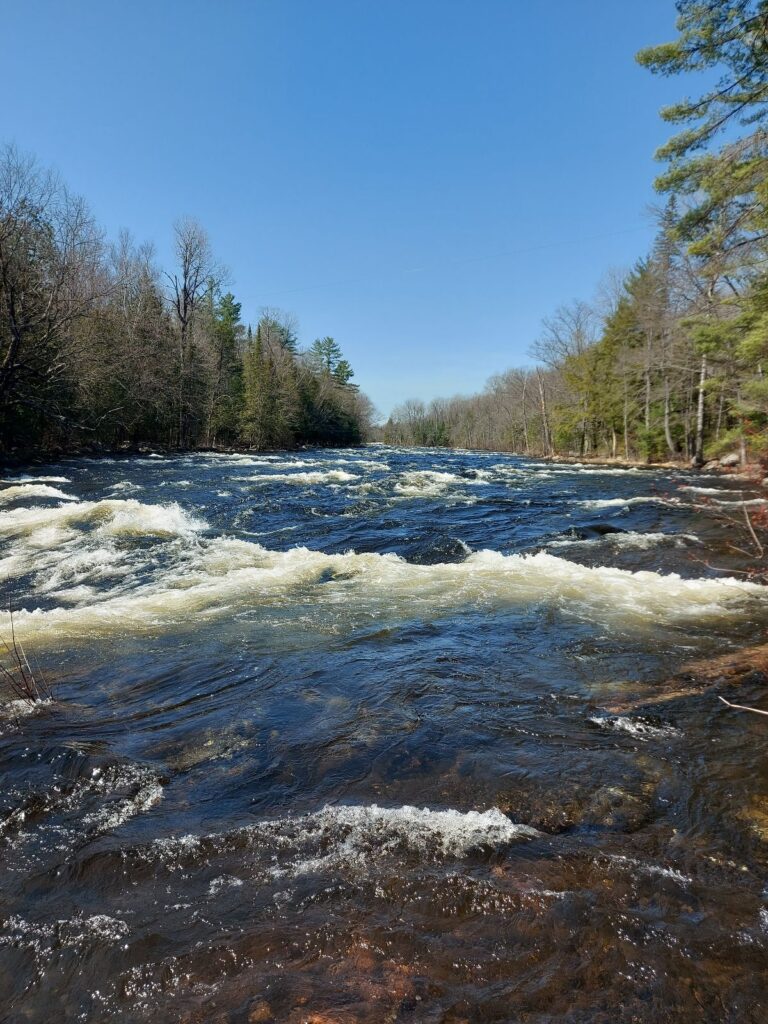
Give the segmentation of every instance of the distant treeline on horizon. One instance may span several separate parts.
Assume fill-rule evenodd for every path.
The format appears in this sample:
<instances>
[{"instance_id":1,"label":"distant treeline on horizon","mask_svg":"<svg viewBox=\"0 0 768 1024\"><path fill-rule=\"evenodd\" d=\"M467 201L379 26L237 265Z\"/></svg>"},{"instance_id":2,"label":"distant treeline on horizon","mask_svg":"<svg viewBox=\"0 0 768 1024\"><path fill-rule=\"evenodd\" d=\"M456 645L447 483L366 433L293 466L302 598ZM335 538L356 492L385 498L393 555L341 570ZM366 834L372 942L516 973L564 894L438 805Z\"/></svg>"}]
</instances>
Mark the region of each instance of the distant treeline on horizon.
<instances>
[{"instance_id":1,"label":"distant treeline on horizon","mask_svg":"<svg viewBox=\"0 0 768 1024\"><path fill-rule=\"evenodd\" d=\"M223 286L223 276L203 228L193 220L181 220L174 227L175 266L165 272L156 267L150 245L136 245L127 232L110 245L82 199L72 193L55 175L9 144L0 149L0 452L155 445L183 448L241 445L258 448L360 443L368 434L373 406L352 382L353 370L332 337L319 338L305 351L300 350L293 317L280 311L265 309L254 328L241 323L241 304Z\"/></svg>"}]
</instances>

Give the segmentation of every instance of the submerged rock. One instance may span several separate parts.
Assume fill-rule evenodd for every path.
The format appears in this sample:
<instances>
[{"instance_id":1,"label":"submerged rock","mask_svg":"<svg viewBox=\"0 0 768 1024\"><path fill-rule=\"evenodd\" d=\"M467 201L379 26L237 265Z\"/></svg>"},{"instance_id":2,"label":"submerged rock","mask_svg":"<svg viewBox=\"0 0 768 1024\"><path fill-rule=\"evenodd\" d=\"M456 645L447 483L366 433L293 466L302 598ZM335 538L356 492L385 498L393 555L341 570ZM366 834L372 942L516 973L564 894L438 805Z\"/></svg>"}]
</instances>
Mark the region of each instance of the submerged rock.
<instances>
[{"instance_id":1,"label":"submerged rock","mask_svg":"<svg viewBox=\"0 0 768 1024\"><path fill-rule=\"evenodd\" d=\"M582 820L582 824L591 824L608 828L617 828L622 831L633 831L641 827L647 820L650 815L650 800L643 794L637 795L619 786L609 784L601 787L595 792L591 801L585 810Z\"/></svg>"},{"instance_id":2,"label":"submerged rock","mask_svg":"<svg viewBox=\"0 0 768 1024\"><path fill-rule=\"evenodd\" d=\"M456 563L463 562L471 552L468 545L458 538L446 536L431 539L427 541L421 540L414 544L403 549L403 555L407 561L413 564L428 565L436 565L446 563Z\"/></svg>"},{"instance_id":3,"label":"submerged rock","mask_svg":"<svg viewBox=\"0 0 768 1024\"><path fill-rule=\"evenodd\" d=\"M759 796L753 796L748 804L740 809L737 813L737 818L748 827L751 834L759 839L763 843L768 844L768 798Z\"/></svg>"},{"instance_id":4,"label":"submerged rock","mask_svg":"<svg viewBox=\"0 0 768 1024\"><path fill-rule=\"evenodd\" d=\"M530 779L521 774L518 782L497 796L498 806L517 821L523 820L533 827L553 835L578 828L601 827L626 832L636 831L646 823L652 815L657 781L652 773L631 770L620 772L618 782L600 785L600 777L581 780L570 774L567 784L545 789L533 786Z\"/></svg>"},{"instance_id":5,"label":"submerged rock","mask_svg":"<svg viewBox=\"0 0 768 1024\"><path fill-rule=\"evenodd\" d=\"M265 1000L259 999L251 1008L249 1012L248 1019L249 1024L264 1024L276 1020L271 1008Z\"/></svg>"}]
</instances>

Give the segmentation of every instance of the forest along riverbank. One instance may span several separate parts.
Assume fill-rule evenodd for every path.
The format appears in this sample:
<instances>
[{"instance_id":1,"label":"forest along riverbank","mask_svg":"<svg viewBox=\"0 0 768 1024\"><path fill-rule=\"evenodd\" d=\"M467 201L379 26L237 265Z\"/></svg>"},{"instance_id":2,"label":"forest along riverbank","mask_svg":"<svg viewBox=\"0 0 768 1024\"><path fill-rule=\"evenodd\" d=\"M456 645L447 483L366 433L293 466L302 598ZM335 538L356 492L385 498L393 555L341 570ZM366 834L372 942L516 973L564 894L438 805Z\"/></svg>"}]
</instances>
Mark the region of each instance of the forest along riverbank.
<instances>
[{"instance_id":1,"label":"forest along riverbank","mask_svg":"<svg viewBox=\"0 0 768 1024\"><path fill-rule=\"evenodd\" d=\"M6 1021L48 1021L53 1004L65 1020L184 1021L578 1020L702 1021L702 1007L716 1006L717 1019L765 1020L768 959L768 734L763 717L729 711L716 697L763 703L765 658L743 652L765 642L768 592L741 575L726 516L766 497L747 481L685 471L563 464L490 453L413 450L373 445L359 449L63 460L6 474L0 486L0 577L17 636L55 687L53 699L31 708L5 701L0 712L0 859L0 994Z\"/></svg>"}]
</instances>

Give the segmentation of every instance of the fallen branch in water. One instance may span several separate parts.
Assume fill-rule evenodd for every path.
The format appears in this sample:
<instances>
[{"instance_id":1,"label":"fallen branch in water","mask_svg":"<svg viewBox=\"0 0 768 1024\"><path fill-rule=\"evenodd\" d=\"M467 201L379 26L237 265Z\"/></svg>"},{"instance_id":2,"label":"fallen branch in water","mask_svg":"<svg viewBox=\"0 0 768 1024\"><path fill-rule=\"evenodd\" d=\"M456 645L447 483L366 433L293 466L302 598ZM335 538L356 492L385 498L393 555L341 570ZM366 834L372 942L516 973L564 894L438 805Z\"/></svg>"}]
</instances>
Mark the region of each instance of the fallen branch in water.
<instances>
[{"instance_id":1,"label":"fallen branch in water","mask_svg":"<svg viewBox=\"0 0 768 1024\"><path fill-rule=\"evenodd\" d=\"M762 710L748 706L733 703L718 695L718 699L728 706L734 709L742 710L768 716L768 711Z\"/></svg>"},{"instance_id":2,"label":"fallen branch in water","mask_svg":"<svg viewBox=\"0 0 768 1024\"><path fill-rule=\"evenodd\" d=\"M765 553L764 547L758 538L745 503L742 507L748 530L751 538L755 545L759 558L763 558Z\"/></svg>"},{"instance_id":3,"label":"fallen branch in water","mask_svg":"<svg viewBox=\"0 0 768 1024\"><path fill-rule=\"evenodd\" d=\"M10 657L10 668L0 661L0 679L6 684L13 698L31 705L51 698L51 689L38 665L33 670L22 644L16 638L12 610L9 606L11 636L10 644L4 637L0 637L0 643Z\"/></svg>"}]
</instances>

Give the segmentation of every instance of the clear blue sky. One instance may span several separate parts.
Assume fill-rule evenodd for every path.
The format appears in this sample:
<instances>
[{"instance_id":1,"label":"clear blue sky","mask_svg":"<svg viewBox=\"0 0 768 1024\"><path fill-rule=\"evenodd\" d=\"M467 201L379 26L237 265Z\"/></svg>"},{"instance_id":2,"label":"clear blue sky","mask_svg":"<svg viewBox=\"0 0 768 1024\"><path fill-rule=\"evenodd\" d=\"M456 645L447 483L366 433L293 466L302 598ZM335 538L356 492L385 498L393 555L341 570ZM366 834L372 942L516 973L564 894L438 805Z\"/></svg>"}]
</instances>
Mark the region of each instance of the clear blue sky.
<instances>
[{"instance_id":1,"label":"clear blue sky","mask_svg":"<svg viewBox=\"0 0 768 1024\"><path fill-rule=\"evenodd\" d=\"M155 243L161 264L169 261L171 224L179 215L194 215L206 228L249 320L266 304L295 312L303 344L331 333L356 369L356 379L384 413L403 398L477 391L491 373L530 361L526 354L542 318L562 301L589 296L608 267L629 265L646 251L654 231L646 207L653 201L654 149L668 136L657 109L691 88L688 83L657 79L633 63L637 48L674 37L673 0L192 0L2 0L3 45L0 66L0 137L36 154L88 198L100 222L114 235L122 226Z\"/></svg>"}]
</instances>

